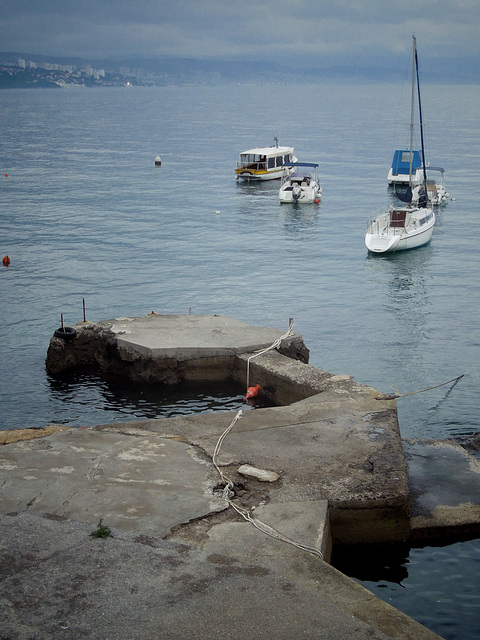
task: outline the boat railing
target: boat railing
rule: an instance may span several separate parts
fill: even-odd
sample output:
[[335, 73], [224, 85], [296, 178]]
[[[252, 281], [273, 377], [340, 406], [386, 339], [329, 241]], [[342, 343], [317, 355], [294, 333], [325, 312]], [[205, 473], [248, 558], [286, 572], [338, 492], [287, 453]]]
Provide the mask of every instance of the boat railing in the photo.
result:
[[379, 218], [369, 218], [367, 221], [367, 231], [373, 234], [378, 235], [382, 235], [391, 236], [400, 235], [404, 232], [405, 228], [404, 224], [397, 224], [398, 221], [393, 221], [396, 223], [392, 225], [392, 221]]

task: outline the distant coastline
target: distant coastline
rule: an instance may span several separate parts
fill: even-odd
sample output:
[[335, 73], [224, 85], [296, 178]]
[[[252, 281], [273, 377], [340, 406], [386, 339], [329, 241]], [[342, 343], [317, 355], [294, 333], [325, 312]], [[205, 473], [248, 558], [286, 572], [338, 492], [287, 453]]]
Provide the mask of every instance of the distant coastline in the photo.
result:
[[116, 86], [124, 86], [140, 83], [134, 76], [129, 77], [119, 72], [108, 72], [103, 68], [95, 68], [90, 64], [86, 62], [82, 64], [74, 64], [56, 61], [52, 62], [32, 60], [30, 57], [18, 58], [14, 62], [2, 60], [0, 54], [0, 89], [23, 88], [44, 88], [83, 87]]
[[[24, 53], [0, 53], [0, 89], [32, 88], [95, 87], [191, 85], [255, 84], [305, 84], [329, 81], [359, 83], [401, 82], [404, 78], [404, 68], [336, 66], [313, 68], [289, 65], [289, 60], [282, 63], [270, 63], [266, 61], [228, 60], [218, 60], [191, 58], [175, 58], [108, 60], [85, 60], [77, 58], [50, 57]], [[468, 65], [459, 66], [463, 71], [459, 73], [453, 68], [444, 65], [431, 70], [427, 65], [422, 75], [425, 82], [444, 84], [479, 84], [479, 71]]]

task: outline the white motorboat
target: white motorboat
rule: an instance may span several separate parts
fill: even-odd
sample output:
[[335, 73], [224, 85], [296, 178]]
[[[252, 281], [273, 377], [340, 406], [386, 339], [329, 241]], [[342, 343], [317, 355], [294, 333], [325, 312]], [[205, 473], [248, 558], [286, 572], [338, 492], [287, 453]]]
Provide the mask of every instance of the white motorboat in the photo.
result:
[[320, 185], [318, 174], [318, 164], [314, 163], [291, 162], [284, 165], [281, 187], [279, 191], [279, 198], [281, 203], [318, 203], [321, 197], [322, 189]]
[[[427, 195], [427, 202], [428, 206], [438, 206], [446, 202], [449, 196], [444, 183], [444, 169], [440, 167], [432, 167], [426, 167], [427, 177], [426, 183]], [[417, 205], [424, 192], [424, 185], [422, 184], [415, 187], [412, 191], [412, 204]], [[432, 178], [432, 172], [439, 173], [441, 177], [438, 179]]]
[[[407, 191], [402, 194], [396, 193], [397, 197], [409, 205], [405, 207], [395, 207], [391, 206], [387, 212], [381, 214], [370, 221], [365, 236], [365, 243], [368, 250], [373, 253], [388, 253], [420, 247], [428, 243], [431, 238], [436, 220], [434, 211], [427, 207], [427, 177], [425, 165], [423, 126], [416, 45], [416, 39], [413, 35], [412, 90], [410, 126], [410, 154], [409, 171], [410, 181]], [[423, 182], [424, 191], [420, 194], [416, 205], [412, 205], [412, 172], [414, 105], [415, 90], [417, 95], [420, 124]]]
[[297, 161], [293, 147], [278, 146], [278, 139], [275, 138], [275, 146], [253, 148], [240, 153], [235, 172], [236, 179], [240, 179], [246, 181], [252, 181], [280, 179], [283, 173], [283, 168], [286, 163], [291, 163]]

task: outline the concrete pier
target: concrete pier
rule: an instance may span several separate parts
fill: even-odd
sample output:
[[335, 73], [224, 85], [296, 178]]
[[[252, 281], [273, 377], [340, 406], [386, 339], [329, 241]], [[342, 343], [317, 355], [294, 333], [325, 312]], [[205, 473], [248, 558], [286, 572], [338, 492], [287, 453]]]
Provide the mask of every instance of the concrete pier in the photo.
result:
[[[287, 332], [269, 328], [250, 326], [233, 318], [221, 316], [195, 316], [163, 315], [153, 312], [146, 317], [118, 318], [97, 323], [83, 322], [75, 326], [76, 335], [73, 340], [64, 340], [53, 337], [48, 348], [46, 363], [47, 371], [54, 375], [82, 365], [95, 366], [105, 373], [114, 373], [135, 380], [172, 384], [192, 380], [207, 381], [233, 379], [236, 356], [243, 353], [251, 354], [269, 346]], [[280, 350], [307, 363], [309, 354], [300, 336], [292, 336], [284, 341]]]
[[[134, 379], [173, 381], [230, 379], [246, 385], [248, 379], [261, 385], [263, 395], [280, 407], [247, 412], [225, 443], [218, 461], [233, 474], [232, 466], [245, 462], [267, 469], [273, 464], [281, 479], [270, 491], [270, 500], [277, 502], [328, 500], [333, 543], [405, 542], [410, 536], [410, 506], [406, 467], [398, 424], [395, 401], [378, 401], [378, 390], [357, 383], [350, 375], [331, 375], [307, 364], [308, 352], [301, 337], [288, 332], [249, 326], [234, 319], [216, 316], [165, 316], [153, 314], [142, 318], [123, 318], [95, 324], [77, 325], [75, 339], [66, 341], [52, 338], [47, 355], [47, 370], [62, 371], [79, 363], [96, 365], [106, 372], [120, 372]], [[217, 414], [174, 419], [136, 424], [143, 429], [181, 438], [198, 447], [210, 457], [229, 417]], [[282, 338], [277, 348], [252, 359], [254, 353], [265, 349]]]
[[[399, 430], [395, 400], [378, 400], [380, 393], [347, 375], [330, 374], [308, 364], [308, 351], [301, 337], [277, 330], [254, 328], [225, 317], [161, 316], [153, 314], [146, 317], [77, 324], [74, 340], [51, 339], [46, 366], [54, 374], [82, 364], [141, 380], [157, 379], [169, 384], [185, 380], [230, 380], [262, 384], [262, 391], [276, 406], [237, 414], [229, 412], [100, 425], [90, 429], [50, 429], [50, 435], [11, 443], [0, 448], [1, 499], [0, 514], [2, 579], [0, 597], [5, 613], [1, 629], [15, 638], [54, 637], [131, 640], [137, 638], [238, 638], [252, 633], [258, 638], [367, 639], [431, 639], [439, 637], [377, 598], [328, 564], [332, 545], [406, 542], [412, 539], [413, 516], [429, 518], [423, 507], [434, 508], [433, 498], [422, 500], [429, 486], [422, 468], [407, 463]], [[112, 537], [100, 539], [89, 537], [100, 521], [112, 529]], [[251, 355], [284, 337], [275, 349], [251, 359]], [[432, 530], [417, 519], [416, 538]], [[417, 443], [410, 443], [407, 458], [414, 460]], [[228, 501], [224, 493], [226, 478], [230, 484]], [[479, 474], [474, 465], [467, 466], [471, 474]], [[476, 524], [470, 511], [470, 527]]]
[[[432, 640], [438, 636], [384, 602], [327, 564], [331, 547], [327, 501], [314, 497], [315, 488], [302, 477], [299, 487], [289, 487], [277, 455], [278, 440], [270, 443], [269, 467], [277, 469], [283, 479], [269, 483], [235, 473], [235, 447], [253, 424], [242, 419], [244, 429], [221, 452], [222, 471], [235, 478], [232, 501], [251, 515], [253, 522], [246, 520], [223, 500], [218, 473], [205, 449], [190, 442], [192, 430], [209, 426], [204, 443], [208, 449], [233, 416], [226, 414], [210, 414], [211, 422], [196, 423], [196, 415], [185, 423], [191, 433], [178, 437], [180, 420], [108, 425], [91, 429], [72, 429], [0, 447], [1, 492], [0, 513], [0, 602], [2, 606], [2, 632], [6, 637], [45, 640], [56, 637], [127, 640], [150, 638], [200, 639], [225, 638], [232, 640], [250, 633], [257, 638], [374, 639]], [[91, 536], [101, 523], [111, 529], [111, 537], [100, 539]], [[264, 450], [261, 457], [241, 458], [260, 465], [268, 454]], [[264, 436], [275, 427], [270, 423], [259, 435]], [[254, 410], [244, 417], [262, 415], [264, 410]], [[273, 536], [258, 528], [261, 522]]]

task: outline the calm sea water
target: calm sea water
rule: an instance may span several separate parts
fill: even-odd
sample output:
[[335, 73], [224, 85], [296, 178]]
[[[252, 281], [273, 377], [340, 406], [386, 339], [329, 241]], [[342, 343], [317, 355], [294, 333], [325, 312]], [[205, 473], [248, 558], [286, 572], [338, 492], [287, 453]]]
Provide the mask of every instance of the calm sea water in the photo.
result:
[[[479, 221], [475, 187], [480, 131], [478, 124], [479, 86], [426, 86], [423, 91], [428, 159], [445, 167], [450, 200], [440, 210], [432, 241], [427, 247], [393, 256], [368, 256], [363, 242], [367, 219], [389, 204], [386, 176], [394, 149], [408, 142], [408, 113], [398, 106], [402, 92], [397, 85], [198, 87], [0, 91], [1, 155], [0, 254], [11, 256], [10, 268], [0, 270], [0, 341], [3, 369], [0, 393], [1, 429], [42, 426], [55, 422], [77, 427], [138, 417], [164, 416], [192, 410], [233, 409], [242, 402], [238, 390], [198, 389], [193, 401], [157, 389], [127, 386], [90, 375], [77, 375], [58, 382], [46, 376], [44, 364], [48, 343], [62, 316], [69, 326], [83, 319], [82, 299], [91, 321], [151, 312], [231, 315], [251, 324], [287, 329], [289, 316], [311, 351], [311, 364], [334, 373], [346, 373], [389, 394], [394, 384], [400, 393], [419, 391], [465, 374], [459, 383], [404, 397], [397, 401], [403, 437], [441, 438], [478, 432], [479, 350], [478, 316], [480, 289], [477, 285]], [[425, 586], [433, 550], [412, 550], [403, 563], [408, 576], [391, 583], [388, 599], [447, 638], [480, 638], [470, 612], [479, 605], [480, 579], [467, 570], [479, 559], [480, 544], [473, 541], [435, 551], [435, 567], [442, 566], [441, 575]], [[321, 206], [279, 205], [277, 182], [249, 186], [235, 181], [233, 172], [238, 152], [254, 146], [272, 144], [276, 134], [282, 144], [293, 145], [300, 160], [319, 162], [323, 192]], [[384, 583], [365, 581], [368, 587], [386, 592]], [[154, 167], [155, 155], [162, 156], [162, 167]]]

